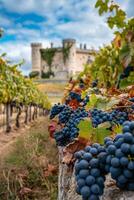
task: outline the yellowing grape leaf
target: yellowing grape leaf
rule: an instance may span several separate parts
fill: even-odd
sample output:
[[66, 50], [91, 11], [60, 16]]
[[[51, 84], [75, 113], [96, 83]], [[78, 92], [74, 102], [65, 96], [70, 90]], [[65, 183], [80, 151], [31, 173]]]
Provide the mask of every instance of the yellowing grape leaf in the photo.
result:
[[90, 96], [90, 100], [87, 104], [86, 109], [89, 109], [94, 108], [97, 102], [97, 96], [95, 94], [91, 94]]
[[97, 95], [96, 109], [97, 108], [102, 110], [106, 110], [106, 107], [108, 100], [109, 99], [101, 95]]
[[94, 129], [94, 141], [100, 144], [104, 144], [104, 138], [111, 135], [111, 131], [109, 129], [110, 125], [111, 126], [109, 122], [105, 122], [103, 123], [97, 126], [99, 127], [95, 128]]
[[114, 97], [112, 97], [107, 104], [106, 107], [107, 110], [111, 109], [113, 106], [117, 105], [120, 101], [121, 100]]
[[87, 94], [87, 91], [82, 91], [81, 96], [83, 98], [85, 98]]
[[90, 140], [91, 136], [92, 138], [92, 133], [93, 129], [91, 119], [86, 118], [85, 120], [80, 121], [79, 125], [78, 123], [79, 132], [79, 136], [80, 138], [84, 138], [88, 140]]
[[114, 125], [113, 129], [112, 127], [114, 133], [118, 134], [121, 133], [122, 133], [122, 125], [118, 125], [120, 124], [116, 125], [118, 124]]

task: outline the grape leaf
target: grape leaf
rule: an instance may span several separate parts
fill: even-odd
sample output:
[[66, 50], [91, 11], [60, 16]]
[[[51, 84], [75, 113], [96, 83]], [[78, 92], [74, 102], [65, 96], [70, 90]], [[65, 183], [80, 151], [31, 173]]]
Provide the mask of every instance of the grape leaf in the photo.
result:
[[85, 98], [87, 94], [87, 91], [82, 91], [81, 96], [83, 98]]
[[120, 133], [121, 135], [122, 131], [122, 125], [117, 125], [117, 124], [112, 128], [114, 133], [119, 134]]
[[117, 105], [120, 101], [121, 100], [114, 97], [112, 97], [109, 101], [106, 106], [107, 110], [112, 108], [113, 106]]
[[88, 140], [90, 140], [91, 136], [92, 138], [92, 133], [93, 129], [91, 119], [86, 118], [85, 120], [80, 121], [79, 125], [78, 123], [79, 133], [79, 137], [84, 138]]
[[89, 109], [94, 108], [97, 102], [97, 98], [95, 94], [91, 94], [90, 96], [90, 100], [87, 104], [86, 109]]
[[111, 126], [109, 122], [105, 122], [101, 124], [96, 128], [94, 128], [94, 141], [99, 143], [100, 144], [104, 144], [104, 138], [111, 135], [111, 131], [109, 129], [110, 125]]

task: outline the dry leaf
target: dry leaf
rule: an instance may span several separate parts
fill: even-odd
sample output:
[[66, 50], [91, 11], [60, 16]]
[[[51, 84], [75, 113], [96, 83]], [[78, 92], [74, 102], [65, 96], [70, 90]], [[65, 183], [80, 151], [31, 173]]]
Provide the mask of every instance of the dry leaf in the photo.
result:
[[58, 169], [56, 165], [48, 164], [47, 168], [44, 172], [44, 176], [47, 177], [53, 174], [56, 174]]
[[32, 192], [32, 190], [31, 189], [27, 187], [25, 187], [21, 188], [21, 190], [19, 192], [21, 196], [23, 196]]

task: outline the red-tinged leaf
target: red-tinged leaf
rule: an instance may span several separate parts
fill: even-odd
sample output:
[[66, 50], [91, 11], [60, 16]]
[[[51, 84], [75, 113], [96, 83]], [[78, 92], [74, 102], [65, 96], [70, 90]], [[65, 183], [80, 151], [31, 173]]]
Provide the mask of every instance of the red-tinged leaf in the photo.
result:
[[77, 93], [77, 94], [81, 94], [82, 90], [80, 87], [76, 87], [76, 89], [75, 87], [73, 91]]
[[108, 94], [114, 95], [118, 95], [123, 93], [122, 92], [116, 88], [114, 87], [110, 88], [108, 91], [107, 90]]
[[51, 138], [53, 138], [55, 131], [57, 131], [61, 129], [61, 125], [59, 123], [58, 125], [58, 120], [54, 119], [53, 121], [52, 119], [48, 127], [48, 130]]
[[129, 113], [128, 117], [130, 121], [133, 121], [134, 119], [134, 113], [130, 114]]
[[131, 86], [130, 91], [129, 89], [129, 94], [131, 98], [134, 97], [134, 86]]
[[75, 99], [74, 99], [69, 102], [69, 106], [74, 109], [77, 109], [79, 105], [79, 102]]
[[65, 154], [67, 152], [75, 154], [73, 153], [80, 150], [81, 150], [85, 147], [88, 141], [89, 140], [87, 140], [83, 138], [80, 138], [80, 137], [76, 139], [71, 143], [66, 146], [63, 151]]
[[57, 166], [50, 164], [48, 164], [47, 168], [44, 172], [44, 176], [47, 177], [53, 174], [57, 174], [58, 169]]
[[74, 156], [73, 156], [75, 152], [82, 150], [88, 145], [86, 144], [90, 144], [87, 142], [89, 141], [83, 138], [78, 138], [76, 139], [71, 143], [66, 146], [63, 150], [63, 154], [64, 156], [62, 162], [68, 165], [74, 162]]

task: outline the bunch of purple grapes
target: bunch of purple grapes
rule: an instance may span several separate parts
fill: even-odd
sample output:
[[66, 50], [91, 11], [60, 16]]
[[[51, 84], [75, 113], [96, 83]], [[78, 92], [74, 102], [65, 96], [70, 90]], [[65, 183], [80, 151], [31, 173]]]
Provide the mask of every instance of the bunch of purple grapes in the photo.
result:
[[106, 112], [95, 108], [95, 109], [92, 110], [91, 113], [92, 122], [94, 127], [97, 127], [98, 125], [107, 121], [116, 123], [117, 124], [123, 124], [127, 119], [128, 121], [128, 115], [127, 111], [121, 111], [117, 109], [110, 112]]
[[67, 123], [73, 111], [72, 108], [66, 105], [62, 111], [60, 112], [59, 117], [59, 122], [64, 124]]
[[111, 177], [116, 180], [117, 186], [122, 189], [126, 189], [132, 191], [134, 191], [134, 121], [126, 121], [123, 125], [123, 134], [118, 134], [113, 141], [111, 138], [105, 138], [105, 142], [106, 148], [108, 155], [106, 160], [106, 164], [105, 169], [106, 171], [111, 173]]
[[126, 111], [121, 111], [117, 109], [115, 110], [113, 110], [110, 114], [112, 118], [112, 121], [116, 123], [121, 125], [126, 121], [128, 120], [128, 112]]
[[82, 101], [81, 96], [80, 94], [76, 93], [71, 91], [69, 94], [69, 95], [71, 99], [75, 99], [79, 102], [81, 102]]
[[63, 111], [63, 109], [67, 106], [63, 104], [62, 106], [59, 102], [58, 104], [55, 104], [52, 108], [50, 114], [50, 119], [52, 119], [61, 112]]
[[104, 146], [102, 146], [99, 144], [96, 143], [91, 146], [87, 146], [84, 150], [77, 152], [76, 152], [74, 156], [75, 156], [77, 160], [75, 164], [75, 172], [76, 180], [77, 184], [76, 191], [79, 195], [81, 195], [83, 200], [99, 200], [99, 197], [103, 194], [105, 178], [106, 173], [105, 168], [106, 161], [107, 155], [106, 151]]
[[96, 127], [100, 124], [107, 121], [112, 121], [113, 118], [112, 117], [110, 113], [106, 112], [103, 111], [95, 108], [95, 110], [94, 108], [91, 112], [92, 122], [94, 127]]
[[94, 87], [92, 88], [97, 87], [98, 83], [98, 79], [94, 80], [92, 83], [92, 87]]
[[83, 108], [79, 108], [75, 110], [72, 110], [71, 114], [68, 119], [66, 123], [65, 124], [64, 128], [54, 134], [54, 137], [58, 146], [64, 146], [71, 142], [78, 136], [79, 130], [77, 127], [77, 126], [82, 119], [88, 116], [88, 112]]

